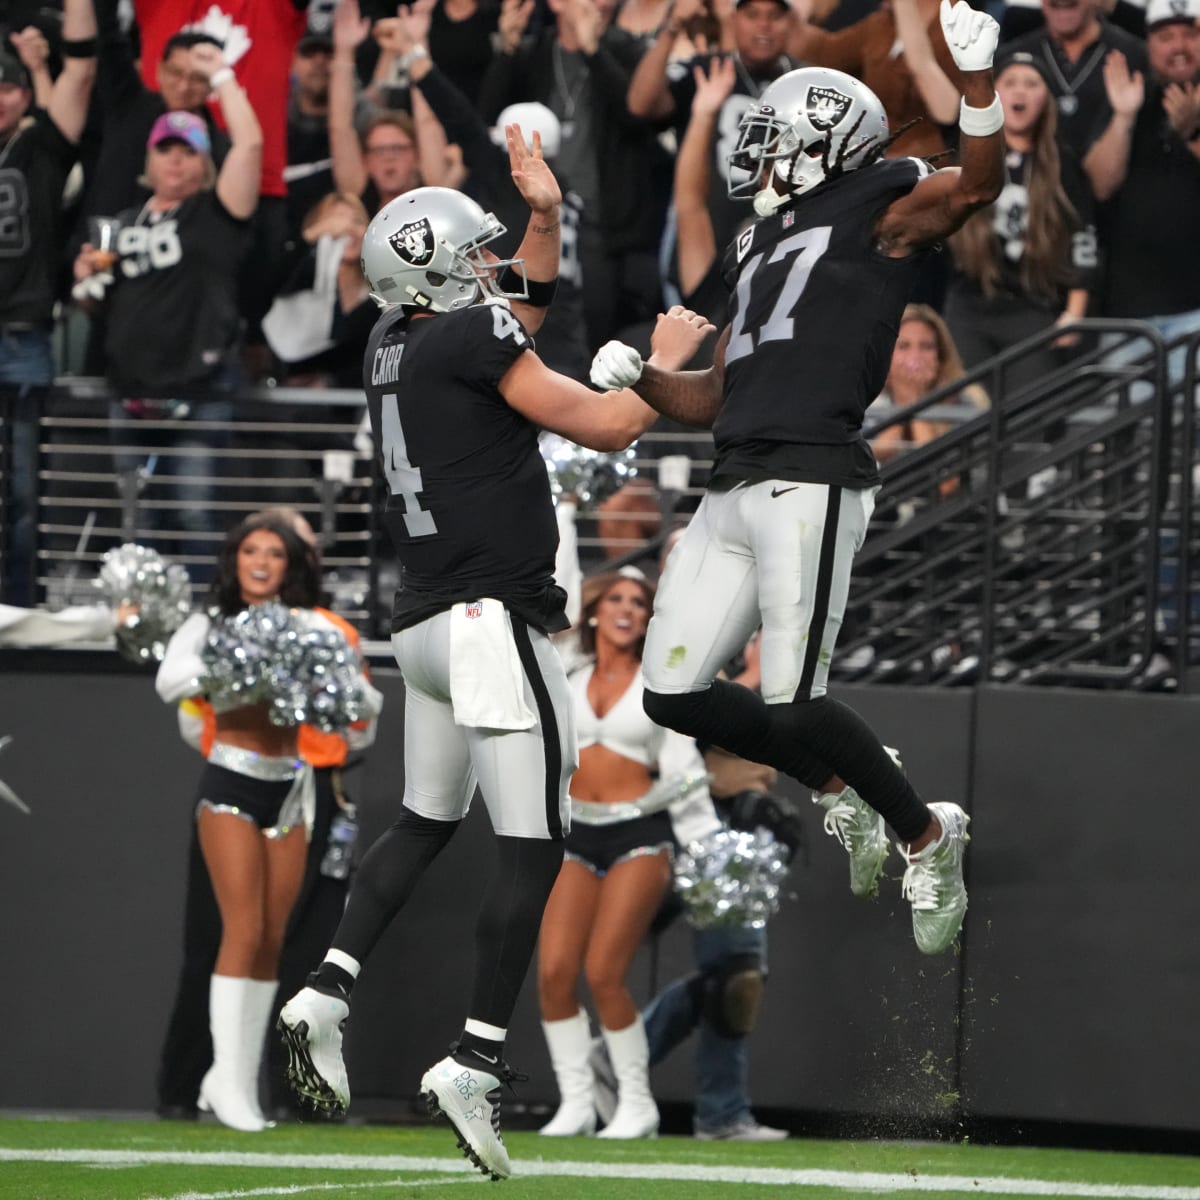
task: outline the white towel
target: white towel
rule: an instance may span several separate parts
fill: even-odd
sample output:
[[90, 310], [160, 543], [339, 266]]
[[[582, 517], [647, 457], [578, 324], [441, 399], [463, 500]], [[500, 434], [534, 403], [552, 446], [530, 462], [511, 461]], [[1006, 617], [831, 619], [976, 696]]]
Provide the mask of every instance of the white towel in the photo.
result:
[[502, 730], [525, 730], [535, 726], [536, 718], [524, 695], [524, 675], [513, 636], [509, 615], [500, 601], [491, 598], [455, 604], [450, 611], [449, 677], [455, 723], [464, 726]]

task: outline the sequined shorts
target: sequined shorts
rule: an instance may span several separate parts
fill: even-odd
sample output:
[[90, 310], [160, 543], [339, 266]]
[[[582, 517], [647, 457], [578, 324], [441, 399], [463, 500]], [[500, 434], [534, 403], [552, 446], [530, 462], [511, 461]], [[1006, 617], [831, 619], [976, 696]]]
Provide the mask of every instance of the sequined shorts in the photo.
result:
[[269, 838], [280, 838], [311, 821], [299, 797], [299, 786], [308, 770], [299, 760], [268, 758], [241, 751], [241, 757], [226, 752], [236, 749], [217, 743], [201, 776], [196, 812], [207, 811], [234, 816], [253, 824]]
[[600, 878], [614, 867], [639, 856], [659, 854], [665, 850], [673, 856], [674, 842], [670, 818], [665, 810], [613, 824], [591, 825], [574, 822], [565, 840], [565, 858], [577, 863]]

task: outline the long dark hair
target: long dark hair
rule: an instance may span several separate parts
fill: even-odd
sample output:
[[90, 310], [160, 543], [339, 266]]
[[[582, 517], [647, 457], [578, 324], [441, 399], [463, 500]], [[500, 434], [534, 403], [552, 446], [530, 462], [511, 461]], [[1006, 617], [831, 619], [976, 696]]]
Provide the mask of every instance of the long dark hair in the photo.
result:
[[320, 578], [316, 555], [311, 547], [299, 536], [291, 525], [275, 517], [262, 514], [252, 514], [228, 532], [219, 552], [216, 573], [210, 591], [210, 604], [226, 616], [234, 615], [247, 607], [242, 598], [237, 576], [237, 554], [242, 543], [252, 532], [265, 531], [277, 535], [283, 542], [287, 558], [287, 564], [279, 595], [280, 602], [289, 607], [314, 608], [320, 601]]
[[[617, 571], [609, 571], [585, 580], [582, 591], [579, 636], [580, 647], [587, 656], [594, 657], [596, 652], [595, 628], [589, 624], [599, 603], [612, 587], [621, 582], [633, 582], [642, 592], [649, 612], [653, 609], [655, 587], [650, 581]], [[641, 661], [645, 639], [644, 634], [635, 647], [636, 658]]]

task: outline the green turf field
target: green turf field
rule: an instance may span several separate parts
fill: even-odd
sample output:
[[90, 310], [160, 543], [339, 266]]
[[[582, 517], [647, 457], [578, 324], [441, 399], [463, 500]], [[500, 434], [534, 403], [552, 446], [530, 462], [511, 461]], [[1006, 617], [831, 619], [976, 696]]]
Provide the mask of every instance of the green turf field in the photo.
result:
[[488, 1183], [458, 1155], [448, 1125], [434, 1124], [409, 1127], [290, 1125], [255, 1135], [238, 1134], [213, 1123], [194, 1124], [56, 1119], [0, 1119], [0, 1199], [5, 1200], [238, 1200], [254, 1197], [344, 1198], [362, 1200], [429, 1195], [429, 1200], [457, 1200], [493, 1188], [506, 1200], [841, 1200], [855, 1196], [1064, 1196], [1130, 1200], [1200, 1200], [1200, 1158], [977, 1146], [793, 1140], [767, 1145], [700, 1143], [681, 1137], [615, 1144], [594, 1139], [548, 1139], [520, 1131], [506, 1136], [515, 1171], [510, 1181]]

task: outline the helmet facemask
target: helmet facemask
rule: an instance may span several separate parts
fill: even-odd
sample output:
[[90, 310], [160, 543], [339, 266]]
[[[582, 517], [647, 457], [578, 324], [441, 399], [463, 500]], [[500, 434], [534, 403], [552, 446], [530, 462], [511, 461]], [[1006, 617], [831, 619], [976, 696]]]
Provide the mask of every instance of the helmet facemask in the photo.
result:
[[[829, 80], [835, 86], [841, 73], [809, 68], [789, 73], [769, 87], [758, 104], [742, 117], [736, 144], [730, 158], [730, 198], [752, 199], [759, 216], [768, 216], [794, 197], [880, 157], [888, 144], [886, 117], [873, 93], [852, 81], [866, 95], [860, 100], [858, 91], [846, 96], [826, 85]], [[829, 100], [835, 96], [847, 121], [844, 129], [837, 105]]]

